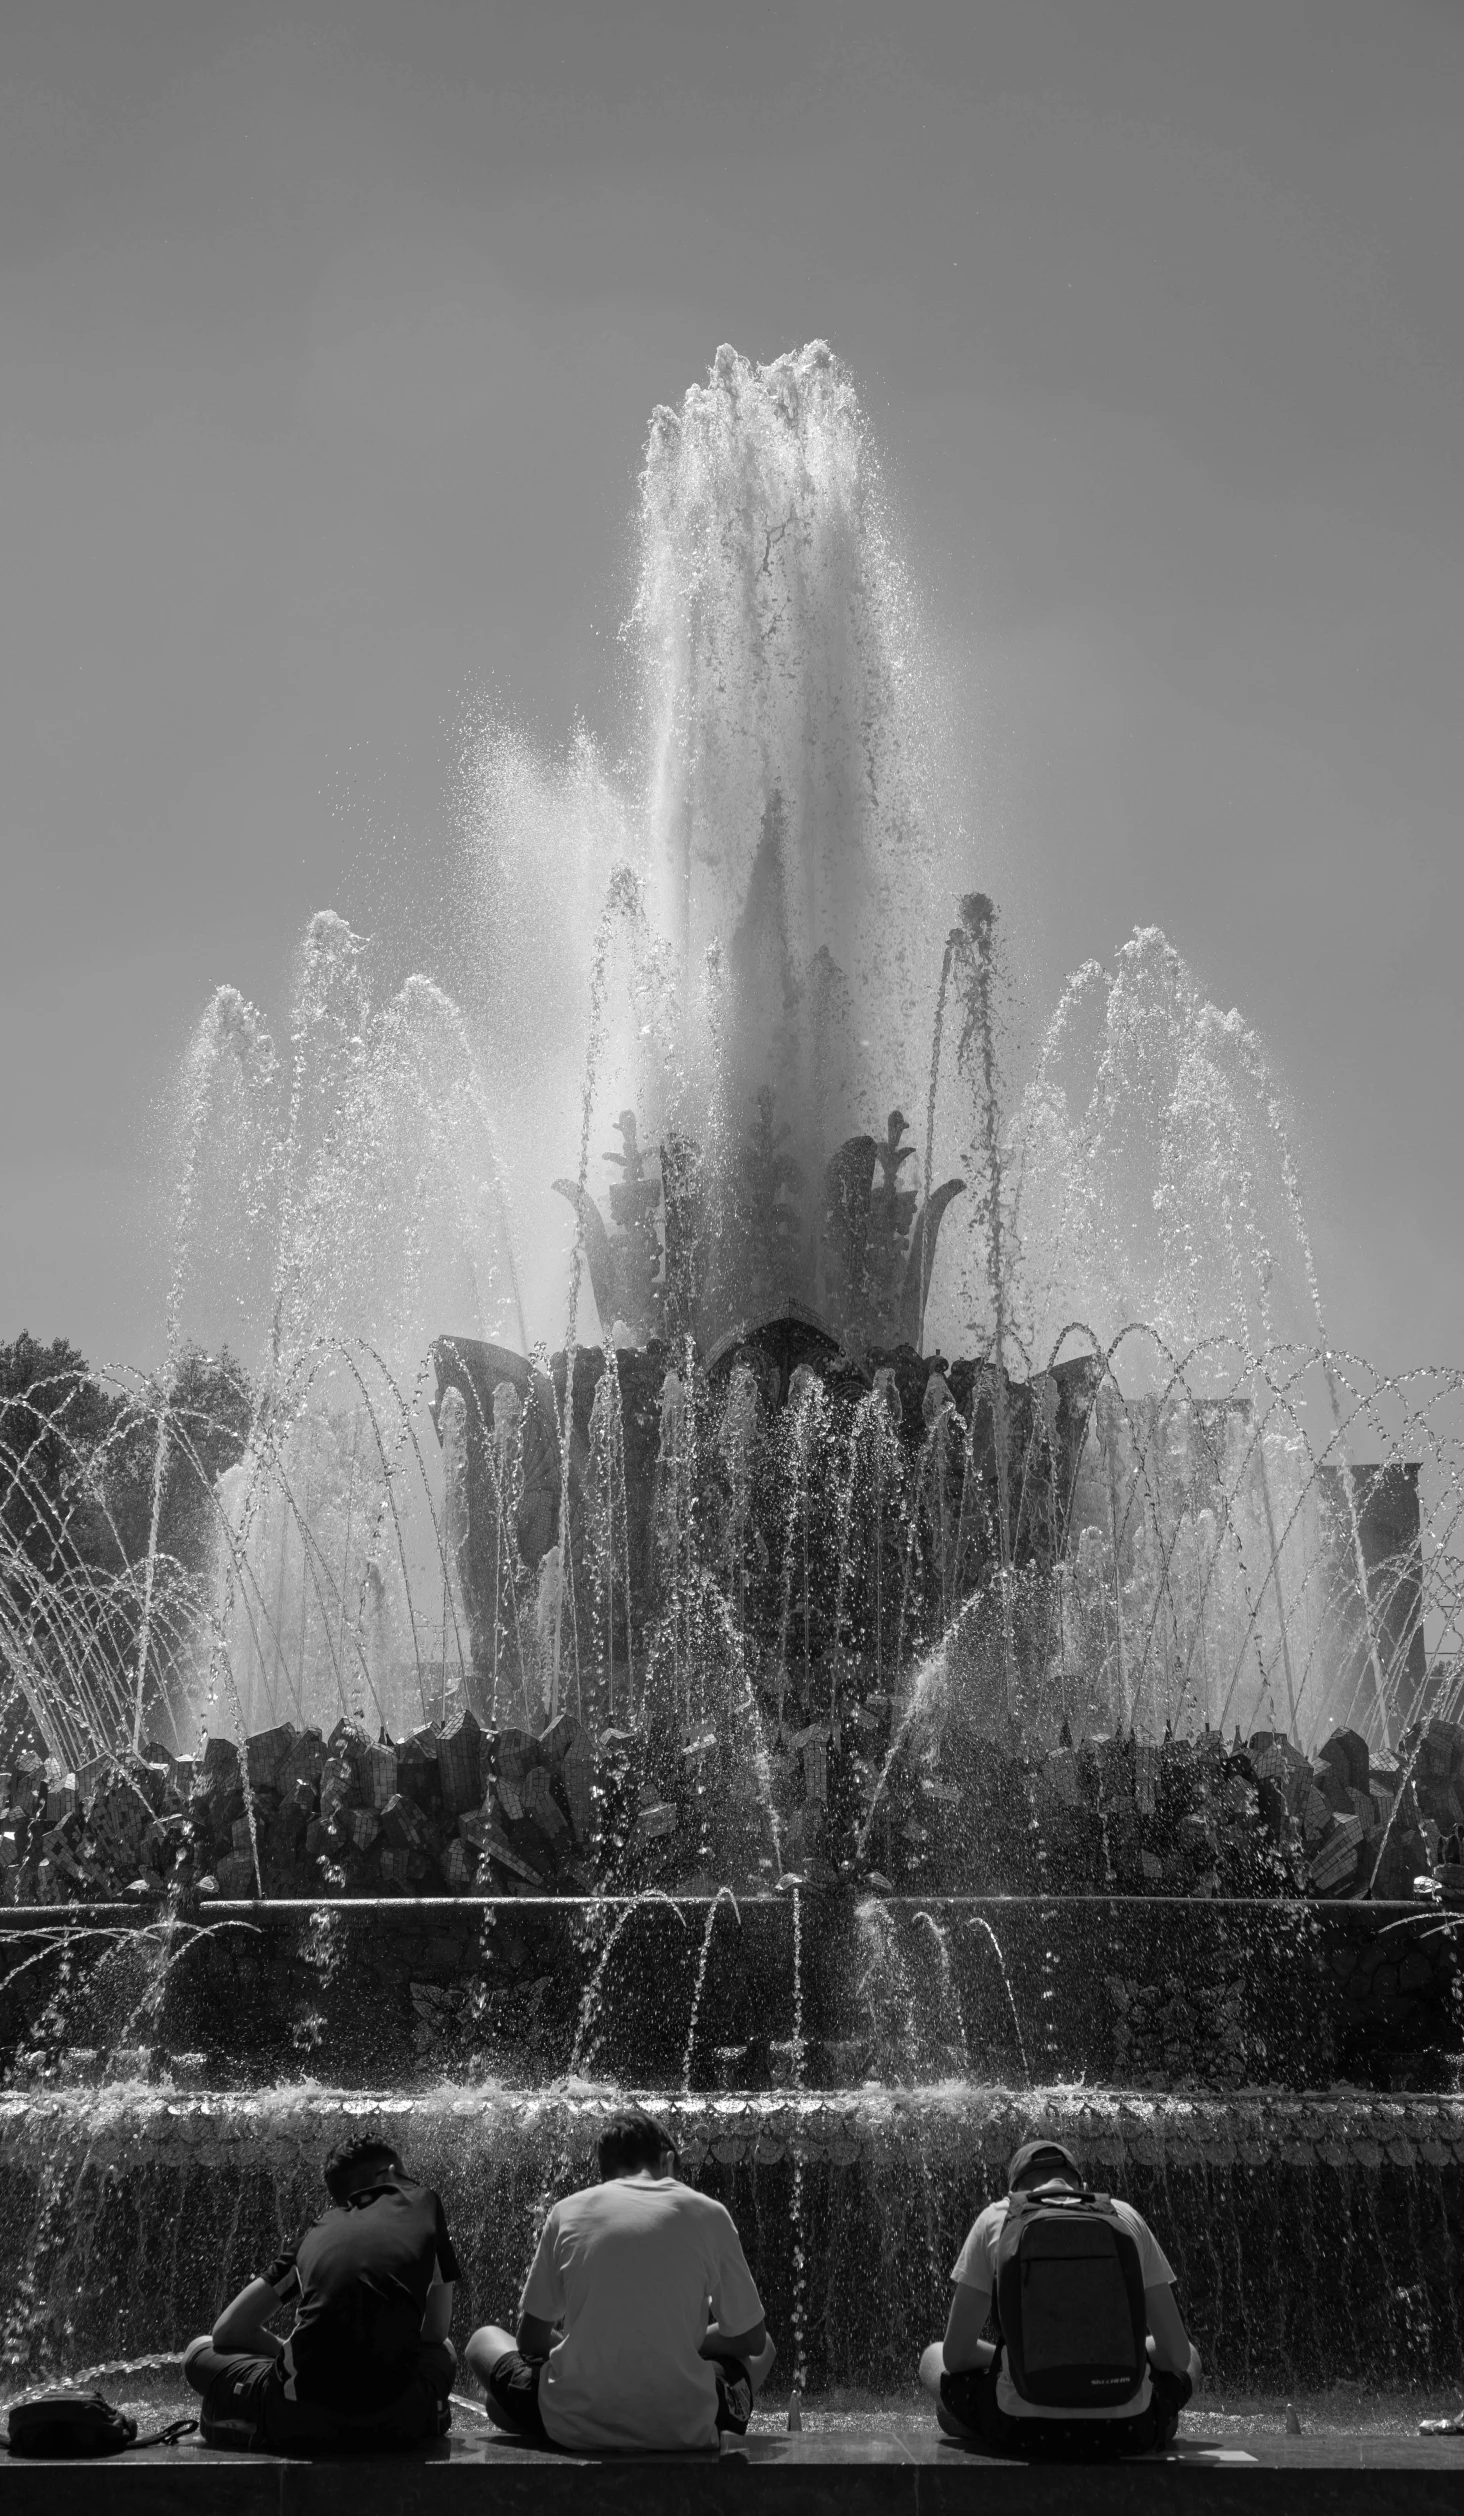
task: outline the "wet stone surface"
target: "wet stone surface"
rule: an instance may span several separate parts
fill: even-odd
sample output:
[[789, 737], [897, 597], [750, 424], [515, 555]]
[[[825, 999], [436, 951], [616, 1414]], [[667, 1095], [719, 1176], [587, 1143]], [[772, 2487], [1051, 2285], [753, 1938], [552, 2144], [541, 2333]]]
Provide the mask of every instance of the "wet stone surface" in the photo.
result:
[[753, 2088], [905, 2081], [1070, 2079], [1150, 2087], [1355, 2084], [1449, 2089], [1460, 2084], [1464, 1919], [1423, 1905], [1135, 1898], [901, 1898], [804, 1891], [774, 1895], [233, 1904], [144, 1924], [118, 1907], [9, 1913], [0, 1920], [0, 2054], [11, 2087], [104, 2075], [111, 2055], [142, 2076], [160, 2055], [221, 2085], [315, 2075], [348, 2086], [485, 2074], [533, 2086], [578, 2069], [640, 2085]]

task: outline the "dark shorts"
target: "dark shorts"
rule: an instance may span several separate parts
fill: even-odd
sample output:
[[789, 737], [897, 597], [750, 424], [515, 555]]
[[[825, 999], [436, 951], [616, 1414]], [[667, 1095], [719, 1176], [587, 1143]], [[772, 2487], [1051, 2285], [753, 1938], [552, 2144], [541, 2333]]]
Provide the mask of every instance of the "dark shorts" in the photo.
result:
[[[538, 2395], [540, 2373], [546, 2362], [527, 2358], [515, 2349], [498, 2359], [485, 2382], [489, 2413], [495, 2426], [530, 2443], [552, 2448], [556, 2443], [549, 2435], [543, 2422]], [[717, 2383], [716, 2427], [719, 2433], [746, 2434], [753, 2398], [750, 2374], [744, 2363], [731, 2359], [712, 2360]]]
[[448, 2433], [451, 2415], [448, 2399], [457, 2369], [452, 2344], [423, 2345], [410, 2378], [379, 2411], [343, 2413], [322, 2405], [294, 2401], [286, 2394], [278, 2360], [268, 2357], [218, 2351], [207, 2345], [195, 2345], [184, 2356], [186, 2381], [202, 2396], [200, 2431], [202, 2443], [275, 2453], [330, 2451], [380, 2452], [417, 2444]]
[[940, 2387], [941, 2408], [969, 2441], [999, 2455], [1062, 2460], [1087, 2461], [1146, 2453], [1168, 2445], [1176, 2433], [1180, 2411], [1192, 2393], [1191, 2378], [1151, 2368], [1151, 2401], [1145, 2410], [1129, 2420], [1022, 2419], [1006, 2413], [995, 2399], [1001, 2354], [1000, 2347], [990, 2369], [942, 2375]]

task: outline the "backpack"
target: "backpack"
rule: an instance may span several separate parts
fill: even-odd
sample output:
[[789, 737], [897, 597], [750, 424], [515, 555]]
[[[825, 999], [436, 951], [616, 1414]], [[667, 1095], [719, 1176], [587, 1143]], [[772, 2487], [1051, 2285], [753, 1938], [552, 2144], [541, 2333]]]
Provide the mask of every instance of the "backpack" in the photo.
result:
[[110, 2406], [99, 2392], [57, 2389], [15, 2404], [8, 2413], [8, 2451], [18, 2457], [84, 2459], [113, 2455], [131, 2447], [166, 2443], [193, 2430], [198, 2424], [193, 2418], [177, 2420], [151, 2436], [139, 2439], [136, 2420]]
[[1018, 2395], [1033, 2404], [1081, 2413], [1126, 2405], [1140, 2390], [1147, 2368], [1144, 2288], [1138, 2243], [1119, 2219], [1110, 2195], [1050, 2186], [1012, 2195], [996, 2248], [995, 2305], [1010, 2377]]

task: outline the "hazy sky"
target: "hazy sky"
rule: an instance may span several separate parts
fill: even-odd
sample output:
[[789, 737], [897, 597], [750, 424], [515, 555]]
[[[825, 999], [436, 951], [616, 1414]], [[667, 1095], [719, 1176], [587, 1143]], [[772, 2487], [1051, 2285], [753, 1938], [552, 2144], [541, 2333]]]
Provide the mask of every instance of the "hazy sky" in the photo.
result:
[[295, 7], [50, 0], [9, 10], [0, 62], [0, 622], [0, 1334], [69, 1332], [97, 1359], [155, 1359], [165, 1295], [153, 1214], [158, 1100], [208, 992], [225, 977], [275, 1007], [303, 917], [328, 904], [370, 925], [393, 881], [433, 900], [450, 842], [446, 772], [462, 707], [486, 688], [552, 739], [605, 704], [646, 414], [702, 374], [723, 339], [759, 358], [822, 334], [853, 368], [877, 427], [934, 629], [950, 654], [982, 799], [974, 870], [999, 890], [1039, 1010], [1072, 964], [1158, 921], [1218, 998], [1258, 1024], [1291, 1091], [1334, 1335], [1386, 1366], [1460, 1358], [1464, 705], [1464, 290], [1464, 11], [1455, 0], [960, 0], [956, 7], [638, 4]]

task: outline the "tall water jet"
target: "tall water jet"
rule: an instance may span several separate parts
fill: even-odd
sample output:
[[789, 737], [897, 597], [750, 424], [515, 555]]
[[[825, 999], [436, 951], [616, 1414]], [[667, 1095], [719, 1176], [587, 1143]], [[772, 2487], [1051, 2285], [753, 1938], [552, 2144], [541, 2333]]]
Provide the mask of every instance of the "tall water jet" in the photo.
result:
[[[890, 534], [876, 450], [847, 371], [821, 342], [760, 368], [724, 346], [705, 385], [653, 416], [641, 491], [641, 559], [632, 623], [642, 669], [648, 737], [647, 854], [653, 919], [675, 945], [685, 994], [691, 1125], [703, 1133], [716, 1085], [735, 1114], [771, 1087], [794, 1164], [816, 1178], [829, 1148], [855, 1124], [869, 1089], [910, 1094], [904, 940], [927, 925], [934, 853], [923, 781], [914, 604]], [[723, 987], [715, 1077], [701, 977], [711, 954]], [[789, 1250], [784, 1292], [804, 1291], [804, 1252]]]
[[192, 1041], [184, 1063], [181, 1097], [180, 1153], [171, 1237], [172, 1257], [166, 1306], [164, 1383], [158, 1407], [143, 1592], [139, 1625], [131, 1748], [136, 1754], [143, 1744], [153, 1604], [167, 1462], [172, 1393], [180, 1358], [182, 1304], [190, 1259], [200, 1151], [210, 1109], [217, 1065], [227, 1050], [235, 1057], [244, 1089], [257, 1093], [272, 1081], [273, 1050], [257, 1010], [227, 984], [216, 991]]

